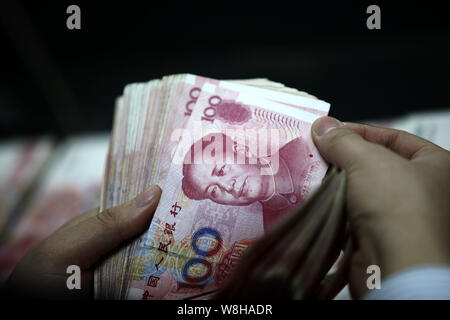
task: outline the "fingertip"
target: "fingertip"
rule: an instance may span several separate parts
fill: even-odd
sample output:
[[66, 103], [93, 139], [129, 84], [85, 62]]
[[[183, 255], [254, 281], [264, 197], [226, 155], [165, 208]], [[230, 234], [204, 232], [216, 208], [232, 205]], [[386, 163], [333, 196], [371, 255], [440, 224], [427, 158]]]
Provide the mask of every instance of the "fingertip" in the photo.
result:
[[148, 226], [153, 218], [154, 214], [159, 202], [161, 194], [161, 188], [157, 185], [152, 185], [147, 189], [136, 197], [133, 203], [135, 215], [135, 223], [141, 225]]
[[324, 135], [333, 129], [341, 127], [345, 125], [345, 124], [340, 121], [339, 120], [332, 117], [326, 116], [319, 118], [313, 123], [312, 128], [312, 132], [318, 137], [320, 137]]
[[363, 159], [363, 155], [368, 151], [366, 143], [361, 137], [339, 120], [331, 117], [322, 117], [315, 121], [312, 127], [312, 136], [315, 144], [322, 156], [329, 162], [337, 166], [346, 170], [348, 169], [356, 162]]
[[161, 188], [157, 185], [152, 185], [146, 190], [140, 194], [135, 198], [134, 204], [136, 208], [142, 208], [157, 204], [161, 195]]

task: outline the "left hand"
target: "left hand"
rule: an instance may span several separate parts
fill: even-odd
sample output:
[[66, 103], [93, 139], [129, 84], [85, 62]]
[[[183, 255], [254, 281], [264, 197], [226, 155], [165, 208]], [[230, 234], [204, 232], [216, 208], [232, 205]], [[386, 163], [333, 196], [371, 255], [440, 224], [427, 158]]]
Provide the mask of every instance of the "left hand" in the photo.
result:
[[[55, 232], [28, 251], [15, 268], [6, 285], [7, 290], [16, 295], [32, 297], [57, 299], [78, 298], [88, 298], [92, 296], [94, 264], [99, 261], [101, 257], [117, 247], [126, 240], [138, 235], [148, 229], [162, 192], [157, 185], [151, 187], [134, 199], [122, 205], [100, 212], [96, 209], [80, 215], [69, 221]], [[71, 265], [79, 266], [81, 270], [81, 289], [69, 290], [66, 283], [68, 278], [71, 274], [66, 274], [67, 268]]]

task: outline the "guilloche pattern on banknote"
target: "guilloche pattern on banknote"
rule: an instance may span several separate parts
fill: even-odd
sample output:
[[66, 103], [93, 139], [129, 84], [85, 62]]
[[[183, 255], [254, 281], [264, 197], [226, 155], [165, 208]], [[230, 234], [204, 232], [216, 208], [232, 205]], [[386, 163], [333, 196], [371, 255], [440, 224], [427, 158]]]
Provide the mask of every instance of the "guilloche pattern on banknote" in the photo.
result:
[[302, 203], [319, 184], [325, 173], [327, 166], [314, 146], [310, 134], [310, 125], [319, 115], [251, 95], [236, 92], [207, 82], [202, 86], [189, 119], [181, 128], [173, 130], [171, 138], [178, 142], [170, 163], [166, 181], [162, 186], [163, 194], [149, 230], [139, 239], [129, 277], [130, 281], [127, 299], [171, 299], [184, 298], [215, 289], [226, 279], [244, 251], [270, 228], [283, 216]]

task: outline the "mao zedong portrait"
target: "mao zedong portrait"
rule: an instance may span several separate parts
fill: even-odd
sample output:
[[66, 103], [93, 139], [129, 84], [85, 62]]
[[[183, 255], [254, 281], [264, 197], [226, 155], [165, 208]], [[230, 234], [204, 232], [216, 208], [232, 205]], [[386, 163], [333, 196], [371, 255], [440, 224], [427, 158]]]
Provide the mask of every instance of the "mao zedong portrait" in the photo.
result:
[[[297, 138], [289, 142], [279, 149], [277, 154], [272, 154], [272, 158], [278, 155], [278, 169], [276, 173], [263, 175], [260, 169], [269, 167], [271, 162], [262, 157], [257, 158], [248, 152], [248, 147], [236, 144], [231, 138], [223, 134], [219, 134], [223, 139], [224, 155], [236, 157], [241, 153], [240, 157], [245, 157], [245, 164], [232, 163], [213, 161], [195, 164], [193, 154], [194, 150], [203, 150], [217, 138], [218, 134], [213, 134], [197, 141], [193, 144], [184, 159], [183, 170], [182, 188], [185, 195], [191, 199], [196, 200], [208, 199], [222, 205], [239, 206], [246, 206], [258, 201], [262, 206], [265, 231], [283, 215], [304, 201], [305, 194], [309, 189], [307, 185], [312, 164], [309, 148], [301, 138]], [[234, 146], [226, 149], [226, 144]], [[233, 155], [225, 154], [233, 151]]]

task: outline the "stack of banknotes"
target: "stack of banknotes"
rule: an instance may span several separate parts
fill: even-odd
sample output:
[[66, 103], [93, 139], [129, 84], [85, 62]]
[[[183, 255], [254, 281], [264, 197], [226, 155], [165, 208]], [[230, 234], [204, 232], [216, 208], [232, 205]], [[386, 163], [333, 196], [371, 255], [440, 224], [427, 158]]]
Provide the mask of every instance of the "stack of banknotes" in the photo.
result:
[[320, 155], [311, 138], [310, 128], [315, 119], [328, 114], [329, 104], [308, 94], [265, 79], [233, 80], [221, 81], [189, 74], [181, 74], [126, 86], [122, 96], [117, 99], [113, 127], [102, 186], [101, 210], [127, 202], [153, 184], [158, 184], [163, 191], [158, 207], [148, 230], [108, 256], [97, 267], [95, 273], [95, 297], [101, 299], [188, 299], [194, 297], [206, 297], [224, 284], [236, 268], [243, 254], [267, 232], [277, 227], [278, 222], [308, 200], [321, 183], [329, 166]]

